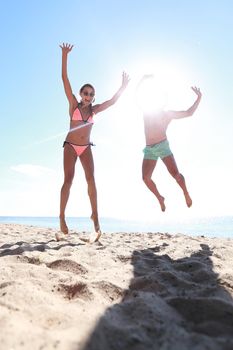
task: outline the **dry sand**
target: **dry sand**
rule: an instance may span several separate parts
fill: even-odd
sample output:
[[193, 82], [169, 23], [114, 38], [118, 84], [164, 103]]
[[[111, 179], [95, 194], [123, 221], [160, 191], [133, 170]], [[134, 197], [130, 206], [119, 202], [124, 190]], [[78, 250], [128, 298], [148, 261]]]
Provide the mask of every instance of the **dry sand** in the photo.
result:
[[80, 237], [88, 238], [88, 233], [71, 233], [66, 241], [56, 242], [54, 237], [56, 230], [22, 225], [0, 224], [0, 350], [24, 349], [37, 350], [48, 349], [71, 350], [136, 350], [151, 349], [174, 350], [207, 349], [212, 350], [233, 349], [233, 239], [194, 237], [180, 234], [144, 233], [130, 233], [103, 234], [101, 241], [91, 245], [83, 242]]

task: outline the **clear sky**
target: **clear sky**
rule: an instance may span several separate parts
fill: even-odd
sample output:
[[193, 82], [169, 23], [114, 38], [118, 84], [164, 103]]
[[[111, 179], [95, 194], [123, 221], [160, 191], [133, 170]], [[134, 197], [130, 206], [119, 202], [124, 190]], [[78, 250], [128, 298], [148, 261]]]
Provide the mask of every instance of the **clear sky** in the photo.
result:
[[[63, 89], [61, 77], [61, 50], [58, 45], [64, 41], [75, 45], [69, 59], [68, 73], [74, 92], [78, 92], [81, 85], [88, 81], [96, 87], [96, 102], [100, 103], [112, 97], [121, 84], [121, 74], [124, 69], [131, 77], [129, 86], [117, 104], [97, 116], [91, 139], [96, 145], [93, 149], [100, 216], [139, 219], [161, 219], [173, 217], [181, 221], [186, 217], [222, 215], [231, 215], [233, 192], [233, 163], [232, 159], [233, 141], [233, 118], [232, 114], [233, 94], [232, 84], [233, 80], [233, 4], [231, 0], [128, 0], [105, 1], [35, 0], [0, 0], [1, 83], [0, 126], [1, 130], [0, 165], [1, 178], [0, 187], [0, 215], [53, 216], [58, 215], [60, 189], [63, 180], [62, 145], [69, 126], [68, 105]], [[185, 176], [188, 188], [193, 199], [193, 208], [187, 209], [181, 190], [167, 172], [160, 160], [153, 177], [161, 193], [166, 199], [167, 211], [162, 213], [156, 200], [141, 181], [141, 164], [143, 155], [144, 137], [141, 113], [135, 105], [134, 90], [137, 82], [144, 73], [159, 72], [159, 79], [167, 84], [169, 108], [186, 109], [194, 102], [195, 96], [190, 87], [194, 85], [200, 87], [203, 93], [202, 102], [193, 117], [171, 122], [168, 131], [168, 137], [180, 171]], [[82, 167], [77, 162], [76, 173], [67, 210], [67, 216], [90, 216], [90, 207]]]

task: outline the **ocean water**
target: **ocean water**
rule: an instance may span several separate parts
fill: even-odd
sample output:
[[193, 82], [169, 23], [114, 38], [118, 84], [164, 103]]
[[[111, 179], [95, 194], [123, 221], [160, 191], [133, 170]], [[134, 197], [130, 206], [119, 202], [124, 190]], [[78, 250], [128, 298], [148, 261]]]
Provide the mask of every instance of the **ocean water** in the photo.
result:
[[[179, 233], [197, 236], [198, 235], [203, 235], [209, 237], [220, 237], [233, 238], [233, 216], [222, 216], [220, 217], [215, 217], [195, 218], [183, 221], [176, 221], [172, 220], [164, 221], [152, 221], [154, 222], [142, 221], [124, 220], [113, 218], [100, 218], [101, 230], [104, 232], [112, 233], [123, 232], [157, 232], [174, 234]], [[4, 216], [0, 216], [0, 223], [8, 223], [28, 225], [53, 228], [59, 228], [59, 221], [57, 217], [26, 217]], [[85, 217], [78, 218], [68, 217], [67, 219], [67, 223], [70, 229], [77, 230], [77, 232], [85, 231], [90, 232], [94, 229], [91, 220]]]

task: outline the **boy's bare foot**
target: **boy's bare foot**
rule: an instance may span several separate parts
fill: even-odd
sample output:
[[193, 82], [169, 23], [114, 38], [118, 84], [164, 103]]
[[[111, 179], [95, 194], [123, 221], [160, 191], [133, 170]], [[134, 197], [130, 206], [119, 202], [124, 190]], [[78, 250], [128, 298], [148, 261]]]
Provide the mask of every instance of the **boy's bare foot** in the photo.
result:
[[165, 203], [163, 202], [165, 202], [165, 198], [161, 196], [159, 199], [158, 198], [161, 208], [161, 210], [164, 212], [166, 209]]
[[188, 192], [186, 193], [184, 193], [185, 198], [187, 206], [190, 207], [192, 206], [192, 200]]

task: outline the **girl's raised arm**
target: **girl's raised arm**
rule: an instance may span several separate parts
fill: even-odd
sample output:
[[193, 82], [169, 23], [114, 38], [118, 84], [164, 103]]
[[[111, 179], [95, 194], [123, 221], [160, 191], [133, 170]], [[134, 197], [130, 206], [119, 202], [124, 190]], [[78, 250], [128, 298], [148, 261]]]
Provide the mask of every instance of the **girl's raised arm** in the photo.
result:
[[65, 93], [69, 102], [71, 108], [71, 105], [72, 107], [74, 101], [74, 97], [70, 83], [68, 78], [67, 69], [67, 60], [68, 54], [72, 49], [73, 47], [74, 46], [66, 43], [65, 45], [64, 43], [61, 45], [60, 46], [62, 50], [62, 77]]
[[116, 93], [114, 94], [112, 98], [102, 103], [95, 106], [94, 107], [94, 112], [95, 114], [103, 111], [111, 106], [116, 103], [116, 102], [119, 98], [127, 86], [130, 80], [128, 75], [124, 72], [122, 74], [122, 83], [120, 87]]

